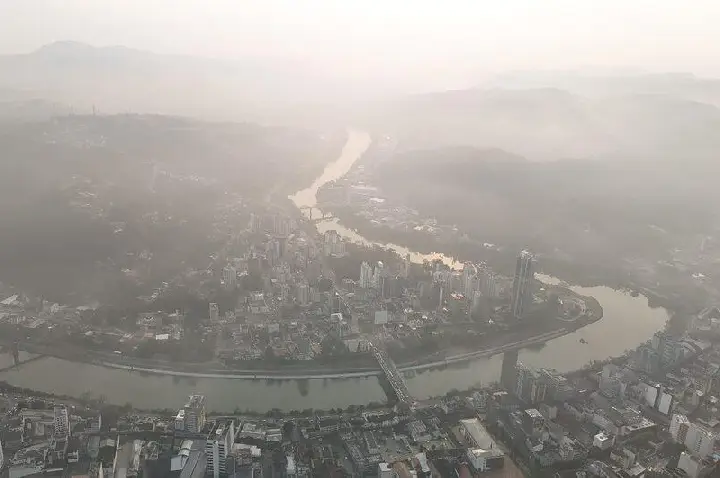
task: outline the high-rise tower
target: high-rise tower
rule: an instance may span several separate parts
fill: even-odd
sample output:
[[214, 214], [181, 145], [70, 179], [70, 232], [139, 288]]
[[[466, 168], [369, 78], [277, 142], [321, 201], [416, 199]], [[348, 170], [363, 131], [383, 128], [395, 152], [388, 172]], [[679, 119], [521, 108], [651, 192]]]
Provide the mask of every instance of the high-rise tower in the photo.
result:
[[533, 268], [533, 263], [534, 257], [529, 251], [523, 250], [518, 257], [514, 276], [511, 303], [511, 312], [513, 317], [520, 320], [524, 317], [527, 307], [532, 300], [531, 286], [534, 275]]
[[361, 265], [359, 284], [359, 287], [363, 289], [369, 289], [372, 285], [372, 269], [368, 262], [363, 261]]

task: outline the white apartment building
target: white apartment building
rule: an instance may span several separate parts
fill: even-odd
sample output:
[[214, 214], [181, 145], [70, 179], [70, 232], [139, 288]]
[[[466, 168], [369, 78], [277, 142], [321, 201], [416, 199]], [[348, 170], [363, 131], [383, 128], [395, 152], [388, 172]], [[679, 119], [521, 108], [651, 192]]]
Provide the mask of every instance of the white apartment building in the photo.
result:
[[209, 434], [206, 441], [206, 457], [207, 461], [206, 470], [206, 474], [215, 478], [227, 477], [227, 458], [232, 449], [235, 437], [235, 421], [231, 418], [226, 419], [219, 419], [215, 424]]

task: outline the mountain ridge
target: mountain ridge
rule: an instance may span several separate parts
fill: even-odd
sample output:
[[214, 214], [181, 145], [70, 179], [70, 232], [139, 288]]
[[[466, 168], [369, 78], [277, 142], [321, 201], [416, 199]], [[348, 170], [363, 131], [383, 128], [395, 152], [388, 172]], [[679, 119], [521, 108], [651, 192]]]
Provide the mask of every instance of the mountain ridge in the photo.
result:
[[159, 53], [116, 45], [99, 47], [80, 42], [60, 41], [45, 45], [31, 52], [0, 56], [0, 90], [28, 92], [36, 97], [72, 105], [77, 111], [90, 113], [94, 105], [105, 113], [123, 113], [131, 111], [189, 116], [213, 120], [243, 120], [258, 121], [262, 114], [280, 105], [316, 101], [321, 98], [337, 96], [341, 90], [333, 78], [292, 59], [247, 57], [233, 60]]
[[720, 109], [712, 104], [667, 94], [637, 92], [604, 97], [590, 97], [553, 87], [521, 90], [505, 89], [473, 89], [434, 93], [395, 100], [368, 109], [365, 119], [368, 128], [396, 137], [401, 150], [430, 149], [456, 145], [465, 145], [480, 148], [498, 148], [519, 154], [535, 161], [547, 161], [562, 158], [626, 160], [637, 160], [712, 162], [720, 145]]

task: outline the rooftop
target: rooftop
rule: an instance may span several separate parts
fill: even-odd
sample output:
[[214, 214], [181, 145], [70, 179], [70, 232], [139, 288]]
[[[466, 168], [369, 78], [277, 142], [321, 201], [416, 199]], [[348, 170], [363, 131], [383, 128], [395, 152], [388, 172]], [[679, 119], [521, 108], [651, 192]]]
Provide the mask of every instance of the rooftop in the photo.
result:
[[541, 419], [543, 418], [541, 413], [536, 409], [529, 409], [525, 410], [525, 413], [533, 419]]
[[226, 418], [222, 419], [218, 419], [212, 427], [208, 436], [208, 439], [218, 439], [225, 436], [226, 433], [233, 429], [234, 425], [234, 419], [230, 418]]
[[460, 421], [461, 425], [465, 428], [474, 441], [477, 448], [482, 449], [489, 450], [497, 447], [494, 441], [482, 425], [478, 419], [474, 418], [472, 419], [465, 419]]
[[201, 395], [192, 395], [188, 397], [188, 400], [184, 407], [197, 409], [201, 408], [205, 406], [205, 396]]
[[501, 449], [497, 448], [489, 449], [478, 448], [468, 449], [468, 455], [472, 455], [473, 458], [488, 458], [500, 456], [504, 455], [504, 453]]

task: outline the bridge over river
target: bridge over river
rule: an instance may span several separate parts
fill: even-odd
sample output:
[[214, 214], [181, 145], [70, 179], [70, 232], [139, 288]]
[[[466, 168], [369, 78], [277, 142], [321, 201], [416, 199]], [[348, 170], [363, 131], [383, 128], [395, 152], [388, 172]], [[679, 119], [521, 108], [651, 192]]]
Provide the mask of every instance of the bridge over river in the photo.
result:
[[403, 376], [398, 370], [395, 364], [384, 350], [370, 343], [370, 348], [381, 369], [389, 384], [392, 388], [400, 402], [413, 408], [416, 402], [411, 395]]
[[470, 352], [434, 362], [417, 365], [404, 366], [399, 369], [383, 348], [370, 343], [370, 348], [381, 369], [382, 373], [388, 381], [399, 401], [413, 408], [417, 403], [410, 393], [403, 375], [406, 372], [447, 365], [472, 359], [500, 354], [504, 354], [504, 363], [508, 361], [513, 369], [517, 362], [517, 352], [522, 349], [534, 345], [544, 343], [568, 333], [567, 329], [563, 328], [555, 331], [551, 331], [521, 340], [515, 341], [474, 352]]

